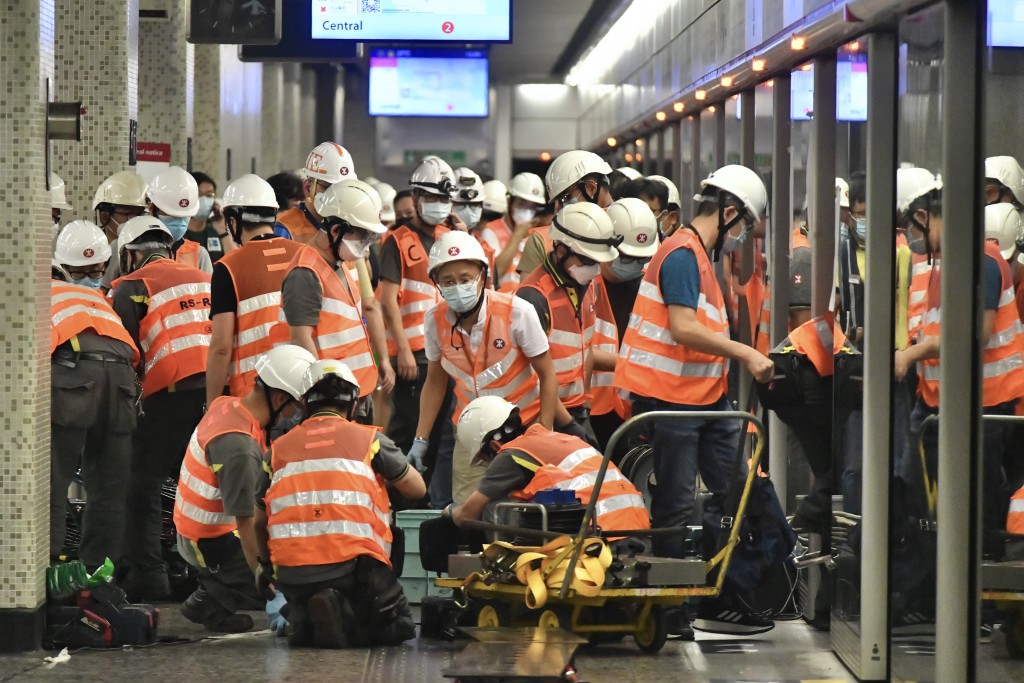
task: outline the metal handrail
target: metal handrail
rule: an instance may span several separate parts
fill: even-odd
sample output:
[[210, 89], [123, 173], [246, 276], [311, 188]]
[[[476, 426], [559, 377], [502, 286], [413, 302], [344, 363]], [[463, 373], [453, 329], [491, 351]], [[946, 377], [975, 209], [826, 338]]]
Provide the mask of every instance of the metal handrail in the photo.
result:
[[[745, 423], [753, 423], [758, 437], [758, 444], [754, 451], [748, 471], [743, 493], [738, 506], [726, 548], [726, 553], [716, 581], [716, 587], [720, 593], [732, 551], [739, 539], [739, 528], [746, 506], [748, 493], [759, 464], [764, 442], [765, 427], [758, 417], [750, 413], [742, 411], [652, 411], [631, 417], [624, 422], [609, 438], [592, 492], [586, 508], [579, 532], [573, 543], [567, 545], [564, 551], [572, 554], [559, 594], [561, 600], [566, 597], [578, 560], [583, 548], [583, 542], [592, 519], [610, 460], [620, 439], [635, 426], [658, 419], [703, 419], [707, 420], [728, 419], [740, 419]], [[553, 564], [557, 565], [565, 555], [560, 553]]]

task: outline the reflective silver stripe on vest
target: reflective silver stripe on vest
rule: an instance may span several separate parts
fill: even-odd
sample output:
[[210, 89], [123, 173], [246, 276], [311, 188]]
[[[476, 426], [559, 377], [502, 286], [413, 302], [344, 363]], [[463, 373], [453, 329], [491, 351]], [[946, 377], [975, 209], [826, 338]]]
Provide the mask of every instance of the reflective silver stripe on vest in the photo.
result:
[[1006, 306], [1015, 301], [1015, 293], [1012, 286], [1001, 291], [1001, 295], [998, 303], [998, 307]]
[[1018, 498], [1013, 498], [1010, 502], [1009, 512], [1014, 513], [1024, 513], [1024, 499]]
[[434, 300], [425, 299], [402, 305], [399, 310], [401, 316], [405, 316], [414, 313], [426, 312], [437, 304]]
[[636, 317], [636, 320], [631, 319], [630, 323], [630, 327], [635, 330], [641, 336], [663, 344], [674, 346], [678, 345], [672, 337], [670, 330], [658, 326], [648, 321], [641, 322], [642, 318]]
[[208, 309], [200, 309], [196, 310], [191, 310], [163, 317], [161, 322], [166, 329], [189, 324], [207, 322], [209, 319], [209, 313]]
[[535, 385], [531, 390], [516, 402], [521, 411], [525, 409], [538, 399], [540, 390], [539, 385]]
[[123, 324], [119, 316], [110, 313], [104, 310], [85, 305], [74, 305], [60, 311], [52, 316], [51, 323], [55, 326], [70, 317], [78, 313], [84, 313], [92, 317], [105, 319], [122, 327]]
[[577, 466], [589, 459], [595, 457], [602, 457], [601, 453], [592, 447], [588, 446], [577, 450], [565, 456], [558, 465], [558, 468], [565, 471], [571, 471]]
[[498, 387], [480, 389], [476, 392], [478, 396], [497, 396], [502, 398], [506, 398], [513, 394], [524, 382], [528, 380], [530, 374], [533, 372], [532, 367], [527, 366], [522, 372], [506, 384]]
[[594, 329], [596, 333], [611, 339], [617, 339], [617, 329], [614, 324], [613, 324], [601, 319], [595, 319]]
[[[594, 487], [599, 472], [595, 471], [579, 475], [570, 480], [565, 481], [556, 485], [556, 489], [578, 491]], [[625, 479], [618, 470], [609, 469], [606, 473], [604, 482], [620, 481]]]
[[581, 334], [554, 329], [552, 329], [549, 335], [549, 343], [576, 348], [582, 348], [583, 344], [583, 337]]
[[910, 295], [909, 301], [913, 304], [917, 304], [924, 303], [927, 297], [927, 290], [914, 290]]
[[149, 309], [154, 309], [173, 300], [183, 297], [210, 293], [210, 283], [194, 283], [178, 285], [161, 291], [150, 297], [148, 303]]
[[475, 384], [478, 389], [486, 387], [505, 376], [517, 361], [519, 360], [520, 352], [517, 347], [512, 347], [508, 353], [502, 359], [480, 372], [475, 379]]
[[440, 297], [438, 289], [432, 283], [428, 284], [417, 280], [407, 278], [403, 278], [400, 285], [401, 289], [406, 290], [420, 294], [434, 297], [435, 303]]
[[423, 323], [404, 328], [404, 333], [407, 339], [411, 339], [424, 336], [425, 332], [425, 327]]
[[594, 387], [608, 387], [613, 386], [614, 373], [609, 371], [601, 371], [592, 373], [591, 386]]
[[704, 293], [700, 293], [697, 304], [699, 308], [703, 310], [708, 318], [716, 322], [721, 323], [725, 320], [725, 314], [724, 310], [720, 310], [711, 304]]
[[1024, 366], [1024, 360], [1019, 353], [1014, 353], [1013, 355], [996, 361], [988, 362], [983, 364], [983, 377], [987, 379], [1004, 375], [1018, 368]]
[[317, 335], [316, 339], [317, 345], [322, 351], [346, 345], [358, 341], [366, 336], [366, 332], [361, 325], [357, 325], [345, 330], [334, 333]]
[[298, 538], [307, 538], [335, 534], [361, 537], [378, 542], [383, 547], [384, 541], [375, 533], [370, 524], [338, 520], [299, 523], [289, 523], [271, 524], [268, 529], [271, 540], [276, 540]]
[[614, 496], [598, 501], [595, 507], [595, 515], [600, 516], [613, 512], [630, 508], [635, 508], [643, 510], [646, 515], [646, 508], [641, 495], [634, 493], [627, 493]]
[[361, 316], [357, 308], [343, 301], [337, 299], [329, 298], [325, 296], [322, 301], [322, 311], [344, 317], [350, 320], [357, 321], [361, 320]]
[[271, 328], [278, 323], [275, 322], [270, 322], [261, 324], [249, 329], [241, 331], [238, 336], [238, 345], [241, 346], [253, 343], [262, 340], [269, 336]]
[[576, 352], [570, 356], [553, 360], [553, 365], [556, 373], [570, 372], [582, 366], [583, 362], [582, 353]]
[[1021, 323], [1016, 317], [1010, 327], [1000, 332], [991, 335], [988, 344], [984, 347], [987, 349], [996, 349], [1007, 345], [1019, 334], [1021, 334]]
[[641, 366], [677, 377], [716, 378], [723, 376], [724, 364], [719, 362], [711, 363], [685, 363], [666, 357], [634, 349], [629, 349], [629, 361]]
[[210, 342], [210, 335], [206, 334], [199, 334], [195, 335], [189, 335], [179, 338], [171, 340], [169, 344], [164, 344], [151, 359], [148, 359], [145, 368], [147, 373], [157, 363], [172, 352], [179, 352], [199, 346], [209, 346]]
[[372, 468], [364, 462], [345, 458], [327, 458], [323, 459], [298, 461], [289, 463], [279, 470], [275, 471], [272, 478], [272, 483], [278, 482], [284, 478], [299, 474], [327, 472], [342, 472], [364, 477], [377, 485], [376, 479]]
[[290, 507], [313, 505], [349, 505], [370, 508], [374, 507], [374, 502], [370, 496], [364, 492], [345, 490], [318, 490], [314, 491], [305, 491], [279, 497], [268, 501], [268, 507], [272, 514], [277, 514]]
[[221, 512], [213, 512], [204, 510], [184, 500], [180, 496], [176, 495], [175, 505], [185, 517], [200, 524], [209, 526], [222, 525], [231, 525], [235, 524], [235, 517]]
[[444, 356], [442, 356], [441, 361], [442, 367], [445, 371], [448, 374], [458, 381], [463, 386], [471, 391], [475, 390], [475, 383], [473, 377], [463, 372]]
[[583, 380], [578, 380], [570, 384], [558, 386], [558, 394], [560, 398], [571, 398], [583, 394]]
[[275, 291], [251, 297], [239, 302], [237, 312], [239, 316], [248, 314], [260, 310], [274, 306], [280, 306], [281, 295], [279, 291]]
[[659, 304], [665, 305], [662, 295], [658, 286], [645, 280], [641, 282], [638, 294]]

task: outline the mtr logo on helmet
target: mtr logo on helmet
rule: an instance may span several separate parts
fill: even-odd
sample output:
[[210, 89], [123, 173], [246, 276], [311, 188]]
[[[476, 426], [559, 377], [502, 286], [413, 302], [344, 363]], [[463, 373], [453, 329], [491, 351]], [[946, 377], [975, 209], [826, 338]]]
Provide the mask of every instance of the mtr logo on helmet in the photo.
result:
[[190, 200], [186, 198], [182, 198], [178, 203], [179, 207], [182, 208], [188, 208], [190, 204]]
[[449, 256], [457, 256], [460, 254], [460, 250], [457, 246], [453, 246], [448, 249], [448, 252], [447, 252]]
[[93, 257], [95, 253], [93, 249], [91, 248], [86, 248], [83, 252], [83, 257], [88, 258], [89, 258]]
[[636, 235], [636, 242], [637, 242], [641, 244], [648, 242], [648, 238], [647, 234], [643, 233], [640, 233]]

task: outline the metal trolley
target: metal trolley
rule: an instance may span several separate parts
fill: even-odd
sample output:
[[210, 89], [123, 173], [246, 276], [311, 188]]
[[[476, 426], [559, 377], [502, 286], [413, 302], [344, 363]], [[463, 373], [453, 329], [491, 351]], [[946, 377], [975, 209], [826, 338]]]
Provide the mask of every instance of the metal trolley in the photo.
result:
[[[665, 607], [678, 606], [691, 596], [714, 597], [720, 595], [734, 549], [740, 540], [740, 530], [754, 478], [757, 474], [764, 443], [764, 425], [755, 415], [741, 411], [656, 411], [635, 416], [626, 421], [610, 438], [578, 534], [558, 552], [552, 564], [556, 565], [567, 557], [569, 562], [565, 578], [556, 594], [553, 590], [542, 608], [531, 610], [526, 606], [527, 586], [517, 583], [500, 582], [488, 574], [473, 574], [465, 578], [436, 578], [436, 586], [452, 589], [463, 604], [473, 603], [478, 608], [477, 626], [491, 628], [517, 626], [533, 626], [564, 629], [588, 639], [593, 643], [616, 640], [630, 634], [641, 651], [654, 654], [664, 646], [668, 635]], [[589, 533], [597, 501], [612, 454], [621, 438], [635, 427], [655, 420], [696, 419], [737, 419], [753, 424], [757, 438], [743, 489], [724, 550], [709, 563], [699, 559], [675, 560], [688, 564], [691, 571], [686, 574], [693, 582], [686, 585], [655, 587], [603, 587], [592, 597], [580, 595], [569, 586]], [[683, 533], [684, 528], [649, 530], [649, 533]], [[717, 567], [719, 571], [713, 585], [707, 585], [706, 576]], [[496, 528], [481, 522], [480, 528]]]

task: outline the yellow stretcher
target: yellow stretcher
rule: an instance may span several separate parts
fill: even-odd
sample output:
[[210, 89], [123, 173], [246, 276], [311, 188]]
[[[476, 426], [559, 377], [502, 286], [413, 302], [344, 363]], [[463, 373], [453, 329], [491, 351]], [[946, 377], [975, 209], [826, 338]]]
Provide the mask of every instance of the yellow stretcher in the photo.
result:
[[[644, 653], [657, 653], [664, 645], [668, 636], [665, 607], [680, 606], [689, 596], [717, 597], [721, 592], [735, 546], [739, 543], [741, 526], [754, 478], [757, 474], [764, 443], [764, 426], [756, 416], [742, 411], [655, 411], [635, 416], [625, 422], [610, 438], [579, 532], [575, 538], [560, 544], [546, 564], [548, 571], [565, 572], [558, 591], [550, 590], [539, 608], [533, 609], [527, 606], [530, 590], [525, 583], [499, 582], [491, 575], [476, 573], [466, 578], [437, 578], [436, 586], [453, 589], [458, 603], [477, 607], [477, 626], [486, 628], [533, 626], [564, 629], [595, 642], [608, 642], [630, 634]], [[757, 438], [743, 490], [725, 547], [705, 565], [705, 575], [719, 568], [715, 582], [673, 587], [599, 587], [594, 590], [573, 590], [572, 584], [585, 547], [592, 540], [591, 522], [610, 459], [619, 440], [636, 426], [655, 419], [739, 419], [754, 426]]]

